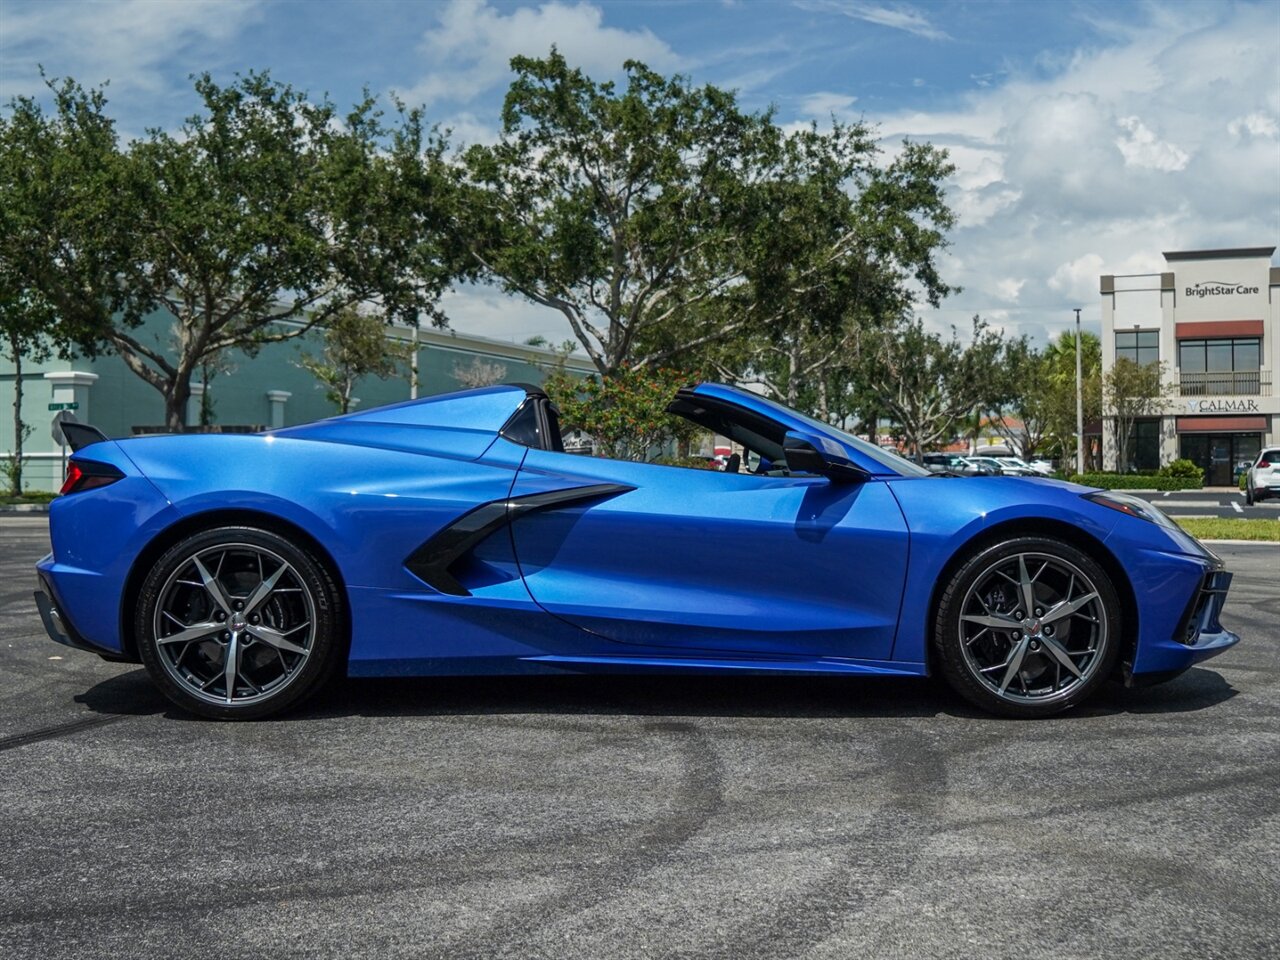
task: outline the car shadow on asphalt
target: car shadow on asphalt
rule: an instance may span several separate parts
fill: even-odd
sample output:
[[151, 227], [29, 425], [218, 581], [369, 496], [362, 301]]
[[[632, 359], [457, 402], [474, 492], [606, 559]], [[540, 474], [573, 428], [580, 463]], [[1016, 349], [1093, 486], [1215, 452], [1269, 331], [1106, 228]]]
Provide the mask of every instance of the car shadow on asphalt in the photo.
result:
[[[351, 716], [582, 715], [784, 718], [934, 717], [942, 715], [995, 719], [968, 704], [938, 680], [912, 678], [574, 675], [561, 677], [529, 676], [350, 679], [336, 681], [300, 709], [283, 715], [282, 720]], [[1197, 667], [1167, 683], [1153, 687], [1128, 689], [1110, 683], [1074, 713], [1078, 716], [1194, 712], [1224, 703], [1238, 693], [1219, 673]], [[74, 698], [93, 712], [116, 715], [155, 715], [184, 720], [195, 719], [170, 705], [141, 670], [133, 670], [97, 684]]]

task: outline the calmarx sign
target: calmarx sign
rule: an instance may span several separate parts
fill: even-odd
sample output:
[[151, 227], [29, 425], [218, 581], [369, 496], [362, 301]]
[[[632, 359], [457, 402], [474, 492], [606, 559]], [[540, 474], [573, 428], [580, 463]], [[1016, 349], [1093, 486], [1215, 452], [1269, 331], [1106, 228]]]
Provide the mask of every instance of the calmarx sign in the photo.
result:
[[1186, 404], [1188, 411], [1192, 413], [1235, 413], [1260, 412], [1256, 400], [1250, 399], [1203, 399], [1201, 400], [1188, 400]]

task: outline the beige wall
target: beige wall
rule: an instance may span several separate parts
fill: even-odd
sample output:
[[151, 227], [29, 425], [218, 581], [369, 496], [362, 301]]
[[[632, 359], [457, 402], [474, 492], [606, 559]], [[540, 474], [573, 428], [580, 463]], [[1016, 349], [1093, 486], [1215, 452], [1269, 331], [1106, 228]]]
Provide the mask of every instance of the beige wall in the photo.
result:
[[[1169, 253], [1167, 272], [1132, 276], [1105, 275], [1102, 279], [1102, 351], [1104, 372], [1115, 363], [1114, 332], [1135, 329], [1160, 331], [1160, 356], [1170, 380], [1171, 397], [1161, 429], [1161, 462], [1169, 462], [1180, 453], [1175, 417], [1200, 413], [1203, 406], [1213, 407], [1215, 401], [1251, 400], [1250, 411], [1270, 416], [1270, 430], [1262, 436], [1264, 444], [1280, 444], [1280, 329], [1280, 271], [1271, 267], [1272, 250], [1254, 249], [1243, 251], [1211, 251], [1191, 256]], [[1178, 377], [1176, 323], [1260, 319], [1264, 324], [1261, 364], [1264, 383], [1270, 383], [1261, 396], [1181, 398], [1173, 387]], [[1104, 468], [1116, 469], [1116, 447], [1110, 426], [1104, 422]]]

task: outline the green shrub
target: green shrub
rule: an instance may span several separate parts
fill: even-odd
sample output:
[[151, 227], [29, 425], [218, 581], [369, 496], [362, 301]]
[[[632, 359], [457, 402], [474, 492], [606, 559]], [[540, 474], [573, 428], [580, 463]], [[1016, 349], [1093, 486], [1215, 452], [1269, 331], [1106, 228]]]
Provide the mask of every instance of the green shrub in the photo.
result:
[[1203, 483], [1204, 473], [1203, 469], [1188, 459], [1178, 459], [1160, 468], [1157, 475], [1163, 477], [1195, 478], [1201, 486]]
[[1163, 491], [1170, 491], [1200, 489], [1203, 485], [1201, 477], [1193, 477], [1103, 473], [1075, 474], [1070, 478], [1072, 482], [1088, 486], [1119, 490], [1132, 489], [1151, 489]]

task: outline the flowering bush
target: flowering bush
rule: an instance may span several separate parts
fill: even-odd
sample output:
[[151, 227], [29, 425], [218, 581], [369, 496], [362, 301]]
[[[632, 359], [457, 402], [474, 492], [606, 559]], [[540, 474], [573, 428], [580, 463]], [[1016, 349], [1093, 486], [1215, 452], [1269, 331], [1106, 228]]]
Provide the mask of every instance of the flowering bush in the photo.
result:
[[614, 459], [641, 461], [667, 453], [666, 447], [674, 441], [690, 440], [699, 429], [684, 419], [667, 414], [666, 409], [679, 388], [697, 378], [686, 372], [663, 368], [655, 370], [624, 370], [607, 377], [594, 375], [580, 379], [559, 371], [552, 373], [542, 386], [561, 411], [562, 429], [576, 428], [593, 437], [597, 454]]

